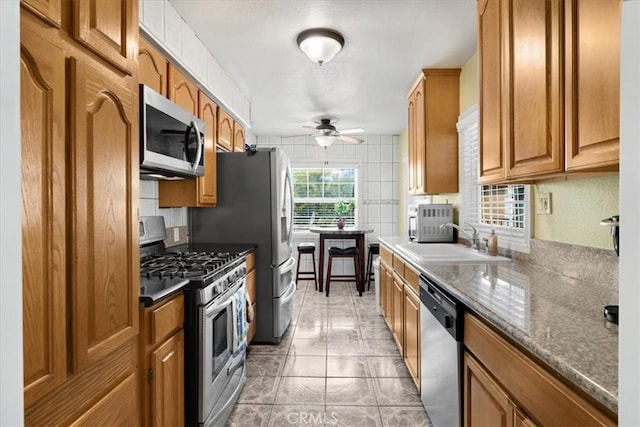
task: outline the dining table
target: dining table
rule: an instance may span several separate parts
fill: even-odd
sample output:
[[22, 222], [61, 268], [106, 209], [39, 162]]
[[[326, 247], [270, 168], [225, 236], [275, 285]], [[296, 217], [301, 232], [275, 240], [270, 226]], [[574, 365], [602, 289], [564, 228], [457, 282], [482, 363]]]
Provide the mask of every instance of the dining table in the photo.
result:
[[364, 290], [365, 246], [365, 235], [374, 231], [372, 229], [349, 227], [345, 227], [341, 229], [337, 227], [311, 227], [308, 231], [319, 234], [319, 292], [323, 292], [324, 280], [324, 272], [325, 266], [324, 262], [325, 256], [325, 240], [355, 240], [355, 246], [358, 250], [359, 273], [356, 278], [357, 286], [360, 296]]

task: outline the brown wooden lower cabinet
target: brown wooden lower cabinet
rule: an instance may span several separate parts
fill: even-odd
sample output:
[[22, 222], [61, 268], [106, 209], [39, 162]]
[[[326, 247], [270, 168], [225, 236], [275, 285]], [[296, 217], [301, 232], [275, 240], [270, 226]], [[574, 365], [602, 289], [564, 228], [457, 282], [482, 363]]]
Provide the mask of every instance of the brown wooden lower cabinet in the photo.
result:
[[420, 301], [418, 297], [409, 286], [405, 286], [404, 291], [404, 361], [416, 385], [420, 390]]
[[247, 255], [246, 262], [247, 267], [246, 286], [248, 295], [251, 302], [251, 306], [254, 314], [254, 321], [248, 325], [247, 338], [247, 344], [250, 344], [254, 337], [256, 333], [257, 326], [256, 319], [257, 310], [256, 297], [256, 274], [254, 266], [255, 266], [255, 253], [251, 253]]
[[393, 327], [392, 332], [395, 340], [400, 350], [401, 355], [403, 354], [404, 338], [404, 285], [402, 281], [398, 276], [394, 274], [392, 290], [393, 295], [392, 298], [392, 306], [393, 304], [392, 313], [393, 313], [392, 322]]
[[140, 338], [141, 349], [140, 380], [142, 399], [142, 424], [146, 426], [177, 426], [184, 425], [184, 333], [183, 329], [184, 313], [184, 294], [179, 294], [166, 301], [161, 302], [154, 306], [140, 309], [140, 323], [142, 328]]
[[499, 333], [467, 311], [464, 320], [464, 341], [467, 351], [464, 362], [464, 422], [466, 426], [499, 425], [537, 425], [612, 426], [617, 424], [616, 415], [574, 387], [559, 379], [558, 375], [523, 352]]

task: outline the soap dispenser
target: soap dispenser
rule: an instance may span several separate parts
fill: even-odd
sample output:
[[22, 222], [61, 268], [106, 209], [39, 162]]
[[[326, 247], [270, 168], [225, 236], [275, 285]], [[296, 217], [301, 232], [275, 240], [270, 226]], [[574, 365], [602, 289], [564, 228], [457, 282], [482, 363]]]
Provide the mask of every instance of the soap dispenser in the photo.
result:
[[495, 233], [495, 229], [492, 229], [487, 242], [487, 251], [488, 255], [492, 256], [496, 256], [498, 253], [498, 237]]

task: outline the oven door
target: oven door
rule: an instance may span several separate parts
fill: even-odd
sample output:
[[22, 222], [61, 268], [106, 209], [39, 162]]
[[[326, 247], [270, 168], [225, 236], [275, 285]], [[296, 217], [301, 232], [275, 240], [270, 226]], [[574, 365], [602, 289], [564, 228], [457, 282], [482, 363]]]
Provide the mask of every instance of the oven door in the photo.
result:
[[[233, 312], [232, 297], [245, 282], [244, 278], [235, 283], [232, 288], [227, 291], [223, 297], [216, 300], [205, 306], [199, 308], [199, 330], [200, 334], [199, 353], [199, 370], [201, 374], [198, 379], [200, 392], [198, 405], [200, 422], [206, 420], [223, 392], [234, 370], [234, 359], [232, 355], [233, 331]], [[241, 364], [244, 359], [244, 354], [237, 358]]]

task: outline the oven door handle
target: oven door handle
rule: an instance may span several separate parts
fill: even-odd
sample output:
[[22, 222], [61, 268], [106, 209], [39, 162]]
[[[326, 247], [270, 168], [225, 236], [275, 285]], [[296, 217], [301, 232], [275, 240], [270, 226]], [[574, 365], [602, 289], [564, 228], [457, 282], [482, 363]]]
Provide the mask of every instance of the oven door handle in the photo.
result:
[[233, 374], [234, 373], [245, 364], [245, 360], [246, 358], [243, 354], [243, 356], [239, 361], [239, 362], [227, 368], [227, 376], [232, 376]]
[[232, 304], [233, 299], [229, 298], [228, 300], [224, 302], [219, 305], [215, 304], [211, 307], [207, 308], [205, 314], [207, 318], [208, 319], [216, 315], [220, 312], [222, 311]]

